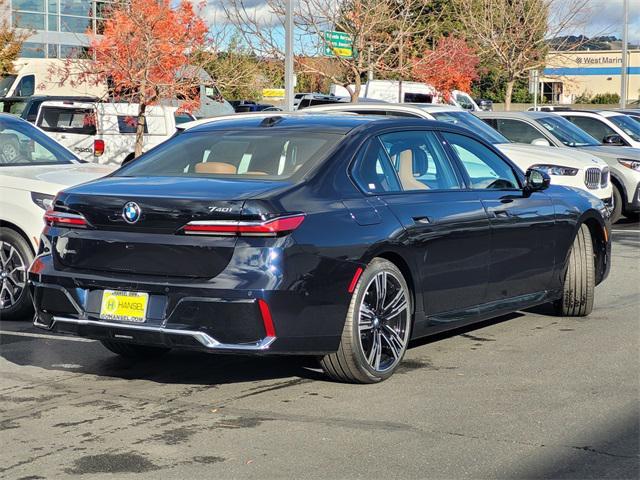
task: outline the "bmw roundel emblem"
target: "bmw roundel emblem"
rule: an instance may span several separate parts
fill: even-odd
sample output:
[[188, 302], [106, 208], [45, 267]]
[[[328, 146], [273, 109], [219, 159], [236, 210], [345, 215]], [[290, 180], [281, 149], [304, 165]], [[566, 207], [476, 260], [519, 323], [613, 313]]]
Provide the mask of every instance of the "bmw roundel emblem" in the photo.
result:
[[132, 224], [136, 223], [140, 218], [141, 214], [141, 210], [139, 206], [134, 202], [128, 202], [123, 206], [122, 216], [127, 223]]

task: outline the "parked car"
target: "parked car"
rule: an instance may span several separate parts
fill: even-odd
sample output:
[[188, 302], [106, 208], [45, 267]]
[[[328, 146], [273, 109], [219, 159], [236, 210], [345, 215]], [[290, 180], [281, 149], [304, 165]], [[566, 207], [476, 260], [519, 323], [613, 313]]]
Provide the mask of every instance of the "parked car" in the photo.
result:
[[96, 97], [78, 96], [73, 97], [67, 96], [51, 96], [39, 95], [41, 96], [21, 97], [12, 97], [0, 98], [0, 111], [16, 115], [31, 123], [35, 124], [40, 106], [44, 101], [66, 101], [89, 102], [96, 102], [100, 100]]
[[628, 109], [617, 109], [613, 111], [617, 112], [622, 113], [626, 115], [639, 122], [640, 122], [640, 109], [626, 108]]
[[493, 101], [491, 100], [478, 98], [476, 99], [475, 100], [476, 104], [478, 105], [480, 110], [485, 111], [493, 111]]
[[[138, 104], [60, 101], [54, 102], [47, 101], [42, 104], [35, 124], [57, 141], [73, 151], [82, 159], [99, 163], [117, 165], [134, 157]], [[177, 107], [161, 106], [147, 107], [145, 118], [144, 149], [147, 150], [164, 141], [176, 132], [176, 117]], [[188, 114], [188, 120], [194, 117]]]
[[470, 113], [453, 106], [422, 104], [387, 104], [373, 105], [349, 104], [347, 105], [331, 105], [310, 108], [307, 112], [342, 112], [362, 114], [412, 117], [443, 121], [464, 127], [483, 137], [498, 148], [524, 171], [534, 166], [550, 175], [553, 184], [569, 186], [586, 190], [610, 205], [612, 194], [612, 188], [609, 181], [609, 172], [606, 163], [594, 156], [584, 153], [568, 151], [559, 151], [548, 146], [519, 145], [513, 143]]
[[553, 105], [542, 105], [544, 106], [530, 107], [526, 110], [529, 111], [552, 112], [565, 111], [570, 111], [573, 109], [569, 106]]
[[25, 121], [13, 116], [0, 113], [0, 306], [0, 317], [7, 320], [22, 318], [30, 309], [31, 303], [26, 286], [27, 268], [33, 259], [39, 244], [40, 233], [44, 225], [42, 220], [45, 210], [50, 207], [56, 193], [63, 188], [97, 178], [111, 172], [110, 168], [82, 163], [74, 154], [58, 144], [41, 131]]
[[553, 113], [537, 112], [493, 112], [476, 114], [511, 141], [528, 144], [542, 144], [557, 147], [570, 148], [591, 154], [605, 161], [609, 165], [612, 188], [612, 223], [616, 223], [623, 215], [636, 220], [640, 211], [640, 150], [631, 148], [623, 148], [608, 146], [604, 146], [586, 132], [564, 118]]
[[626, 115], [615, 111], [561, 111], [556, 113], [560, 115], [586, 132], [604, 145], [622, 146], [629, 147], [640, 148], [640, 123], [639, 123]]
[[606, 279], [610, 263], [609, 227], [603, 202], [583, 191], [550, 185], [547, 174], [533, 169], [524, 174], [499, 150], [468, 130], [448, 123], [351, 115], [257, 114], [196, 124], [105, 178], [63, 191], [46, 214], [45, 238], [28, 274], [40, 328], [98, 339], [105, 347], [120, 355], [149, 357], [166, 353], [170, 348], [259, 355], [296, 354], [320, 356], [323, 368], [334, 380], [371, 383], [387, 379], [400, 365], [409, 340], [550, 301], [562, 315], [587, 316], [594, 306], [594, 286]]
[[271, 104], [261, 104], [254, 101], [248, 100], [233, 100], [229, 102], [234, 109], [236, 113], [256, 112], [264, 110], [274, 106]]

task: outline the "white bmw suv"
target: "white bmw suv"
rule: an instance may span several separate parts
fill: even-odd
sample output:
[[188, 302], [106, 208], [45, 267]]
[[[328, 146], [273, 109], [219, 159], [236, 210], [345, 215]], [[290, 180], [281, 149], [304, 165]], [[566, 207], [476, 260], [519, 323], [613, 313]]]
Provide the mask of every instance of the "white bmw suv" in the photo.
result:
[[103, 176], [111, 172], [114, 168], [81, 162], [74, 154], [54, 141], [43, 132], [29, 123], [16, 117], [0, 113], [0, 317], [4, 320], [22, 319], [32, 308], [26, 283], [28, 268], [37, 250], [40, 234], [44, 225], [43, 216], [59, 190]]

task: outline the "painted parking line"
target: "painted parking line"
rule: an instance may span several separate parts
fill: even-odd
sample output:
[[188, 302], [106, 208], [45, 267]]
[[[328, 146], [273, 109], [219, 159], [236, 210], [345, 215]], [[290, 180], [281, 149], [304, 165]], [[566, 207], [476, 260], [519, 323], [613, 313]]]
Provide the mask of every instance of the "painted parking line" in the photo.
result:
[[38, 338], [58, 340], [63, 340], [81, 342], [95, 342], [95, 340], [84, 338], [59, 335], [53, 335], [36, 333], [26, 332], [0, 331], [0, 336], [12, 336], [25, 337]]

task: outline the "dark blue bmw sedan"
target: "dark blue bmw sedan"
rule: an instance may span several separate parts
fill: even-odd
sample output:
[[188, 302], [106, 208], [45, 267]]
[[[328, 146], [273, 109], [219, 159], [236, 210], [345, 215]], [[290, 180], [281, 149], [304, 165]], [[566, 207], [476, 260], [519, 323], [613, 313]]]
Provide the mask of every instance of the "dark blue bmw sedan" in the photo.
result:
[[154, 356], [175, 348], [227, 353], [315, 355], [330, 378], [348, 382], [371, 383], [390, 377], [401, 362], [409, 340], [539, 304], [553, 303], [560, 315], [588, 316], [594, 305], [594, 287], [608, 275], [610, 257], [609, 228], [605, 206], [589, 193], [551, 185], [545, 173], [531, 170], [524, 174], [497, 150], [472, 133], [448, 124], [415, 119], [392, 119], [329, 115], [279, 115], [216, 120], [193, 126], [105, 178], [62, 191], [46, 215], [40, 251], [29, 272], [37, 327], [101, 340], [107, 349], [124, 356]]

